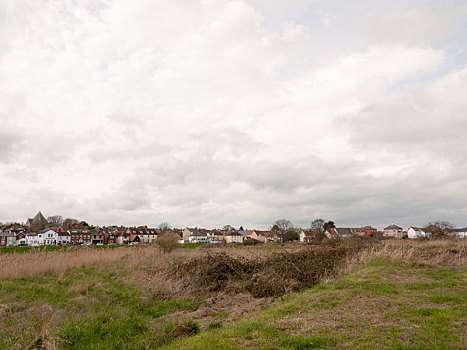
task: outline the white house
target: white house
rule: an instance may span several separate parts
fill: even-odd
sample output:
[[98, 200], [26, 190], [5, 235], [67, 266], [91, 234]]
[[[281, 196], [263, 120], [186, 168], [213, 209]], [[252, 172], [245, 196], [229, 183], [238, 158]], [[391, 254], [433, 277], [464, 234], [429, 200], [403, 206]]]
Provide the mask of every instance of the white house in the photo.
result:
[[40, 245], [40, 241], [37, 233], [28, 233], [26, 236], [27, 245], [30, 246], [38, 246]]
[[305, 230], [301, 229], [299, 235], [299, 241], [302, 242], [310, 242], [313, 240], [314, 232], [311, 230]]
[[53, 230], [49, 229], [44, 229], [38, 233], [39, 245], [48, 245], [46, 246], [54, 245], [58, 245], [59, 241], [59, 237], [57, 232]]
[[58, 235], [58, 239], [57, 244], [60, 245], [70, 245], [71, 243], [71, 237], [69, 233], [67, 232], [59, 232]]
[[415, 227], [410, 227], [407, 232], [407, 234], [408, 238], [413, 239], [427, 237], [431, 235], [427, 232], [426, 232], [419, 228]]
[[241, 233], [234, 231], [229, 233], [225, 236], [225, 242], [228, 243], [243, 243], [244, 237]]
[[116, 244], [121, 245], [130, 243], [129, 242], [129, 234], [126, 232], [128, 231], [115, 231], [115, 238]]
[[147, 228], [142, 230], [142, 234], [139, 235], [140, 239], [141, 239], [141, 243], [145, 243], [150, 244], [156, 241], [158, 237], [156, 230], [157, 229], [151, 228], [153, 229]]
[[157, 234], [156, 229], [152, 228], [142, 227], [139, 227], [135, 228], [130, 228], [125, 232], [131, 236], [133, 235], [137, 235], [140, 239], [140, 243], [144, 243], [148, 244], [152, 243], [157, 240]]
[[185, 243], [208, 243], [212, 240], [210, 239], [212, 238], [208, 237], [207, 233], [197, 228], [188, 228], [188, 227], [184, 229], [182, 233], [182, 237]]
[[209, 243], [209, 237], [205, 236], [191, 235], [188, 238], [188, 243]]
[[27, 240], [26, 235], [25, 233], [21, 233], [17, 235], [16, 236], [16, 245], [19, 246], [26, 246], [27, 244]]
[[459, 237], [460, 238], [466, 238], [467, 236], [467, 227], [463, 227], [465, 228], [460, 228], [451, 230], [450, 235]]

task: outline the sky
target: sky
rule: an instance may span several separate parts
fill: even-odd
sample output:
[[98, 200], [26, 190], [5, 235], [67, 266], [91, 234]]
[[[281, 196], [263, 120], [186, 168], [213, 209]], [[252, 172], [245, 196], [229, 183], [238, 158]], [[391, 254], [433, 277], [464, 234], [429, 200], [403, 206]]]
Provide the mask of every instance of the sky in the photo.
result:
[[212, 228], [226, 225], [265, 228], [283, 217], [306, 229], [316, 217], [334, 221], [338, 227], [371, 225], [381, 229], [394, 222], [400, 226], [422, 226], [431, 221], [442, 219], [461, 227], [467, 224], [467, 1], [394, 0], [342, 1], [332, 0], [189, 0], [0, 0], [0, 222], [23, 221], [41, 211], [46, 216], [58, 215], [80, 219], [96, 225], [157, 225], [164, 221], [175, 227], [194, 226]]

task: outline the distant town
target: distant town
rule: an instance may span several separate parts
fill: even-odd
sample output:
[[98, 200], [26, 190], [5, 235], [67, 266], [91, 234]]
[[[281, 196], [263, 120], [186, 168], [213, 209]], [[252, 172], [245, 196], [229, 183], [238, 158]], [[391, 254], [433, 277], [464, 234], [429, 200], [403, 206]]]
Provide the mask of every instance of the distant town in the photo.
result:
[[167, 223], [162, 223], [157, 227], [152, 228], [147, 226], [130, 227], [120, 226], [105, 226], [101, 227], [88, 224], [87, 222], [69, 218], [64, 219], [59, 215], [46, 218], [40, 211], [32, 218], [28, 218], [25, 223], [0, 223], [0, 246], [29, 246], [36, 247], [41, 246], [74, 245], [124, 245], [151, 244], [156, 242], [158, 237], [171, 234], [180, 244], [193, 243], [214, 244], [227, 243], [248, 244], [295, 241], [305, 243], [325, 239], [343, 239], [355, 236], [364, 237], [407, 239], [415, 239], [448, 236], [462, 238], [467, 238], [467, 227], [457, 228], [445, 221], [433, 222], [422, 228], [416, 227], [403, 228], [393, 223], [381, 230], [369, 225], [361, 227], [336, 227], [332, 221], [317, 219], [311, 223], [311, 227], [306, 229], [295, 227], [288, 219], [277, 220], [269, 230], [245, 229], [241, 226], [237, 229], [229, 225], [216, 229], [206, 229], [195, 227], [173, 228]]

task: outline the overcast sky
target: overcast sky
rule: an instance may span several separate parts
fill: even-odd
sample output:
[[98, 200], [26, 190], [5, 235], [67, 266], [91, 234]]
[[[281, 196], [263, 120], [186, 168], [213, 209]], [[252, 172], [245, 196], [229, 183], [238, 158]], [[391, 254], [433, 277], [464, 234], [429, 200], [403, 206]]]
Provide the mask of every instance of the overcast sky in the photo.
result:
[[285, 218], [305, 228], [314, 218], [332, 219], [339, 226], [371, 225], [381, 228], [394, 222], [402, 226], [423, 225], [431, 220], [446, 219], [459, 226], [467, 225], [467, 1], [391, 0], [346, 1], [292, 0], [166, 0], [0, 0], [0, 221], [24, 221], [40, 210], [48, 217], [55, 214], [86, 220], [92, 224], [156, 225], [165, 220], [173, 226], [220, 227], [226, 225], [266, 228], [276, 219]]

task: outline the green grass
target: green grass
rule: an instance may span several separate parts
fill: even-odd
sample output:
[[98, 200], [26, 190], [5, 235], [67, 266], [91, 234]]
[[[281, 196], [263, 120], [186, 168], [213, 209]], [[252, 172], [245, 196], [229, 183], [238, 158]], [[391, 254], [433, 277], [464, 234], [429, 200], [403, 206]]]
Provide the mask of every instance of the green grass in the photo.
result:
[[74, 249], [99, 249], [97, 250], [106, 249], [114, 249], [120, 247], [125, 247], [129, 248], [137, 246], [123, 245], [99, 245], [101, 246], [95, 245], [84, 246], [78, 245], [68, 245], [66, 246], [42, 246], [36, 247], [28, 246], [6, 247], [0, 247], [0, 254], [24, 253], [29, 252], [40, 252], [44, 251], [47, 252], [63, 250]]
[[[44, 323], [52, 322], [47, 334], [61, 349], [145, 349], [148, 345], [152, 348], [169, 343], [177, 338], [199, 333], [199, 325], [194, 321], [181, 317], [168, 322], [163, 317], [176, 312], [197, 310], [202, 300], [195, 298], [165, 299], [157, 295], [153, 295], [144, 288], [123, 282], [129, 272], [110, 265], [100, 267], [75, 269], [59, 278], [51, 274], [45, 274], [38, 277], [0, 280], [0, 304], [5, 305], [9, 316], [7, 324], [0, 318], [0, 327], [7, 325], [14, 331], [0, 337], [0, 349], [8, 349], [14, 346], [18, 348], [28, 348], [33, 342], [37, 346], [46, 341], [41, 332]], [[60, 314], [60, 322], [54, 325], [53, 320]], [[21, 332], [21, 328], [26, 328], [29, 332]]]
[[194, 249], [204, 245], [204, 243], [182, 243], [184, 244], [179, 244], [179, 248], [188, 249]]
[[[434, 268], [412, 263], [396, 263], [386, 259], [375, 259], [369, 264], [356, 268], [353, 272], [328, 283], [321, 283], [312, 288], [283, 297], [272, 304], [267, 304], [259, 311], [250, 313], [229, 324], [226, 320], [229, 312], [215, 308], [198, 310], [203, 300], [195, 297], [172, 298], [157, 286], [132, 285], [131, 272], [122, 263], [74, 269], [60, 276], [49, 273], [34, 277], [0, 280], [0, 349], [23, 348], [39, 348], [51, 341], [60, 349], [226, 349], [253, 349], [257, 350], [290, 349], [465, 349], [467, 318], [467, 277], [465, 268], [445, 266]], [[208, 316], [209, 324], [200, 322], [194, 315]]]
[[167, 345], [165, 349], [328, 349], [464, 349], [466, 340], [467, 318], [467, 286], [465, 278], [465, 269], [461, 271], [452, 268], [432, 269], [414, 264], [404, 264], [391, 262], [386, 259], [378, 259], [365, 266], [358, 267], [352, 274], [344, 276], [329, 284], [321, 284], [308, 290], [285, 297], [283, 301], [265, 310], [247, 315], [232, 324], [219, 328], [211, 327], [197, 336]]
[[0, 254], [20, 253], [24, 253], [34, 251], [45, 251], [49, 252], [50, 251], [65, 250], [72, 246], [42, 246], [38, 247], [26, 246], [20, 246], [16, 247], [0, 247]]
[[208, 325], [207, 330], [209, 330], [218, 329], [223, 327], [223, 324], [220, 322], [212, 322]]

